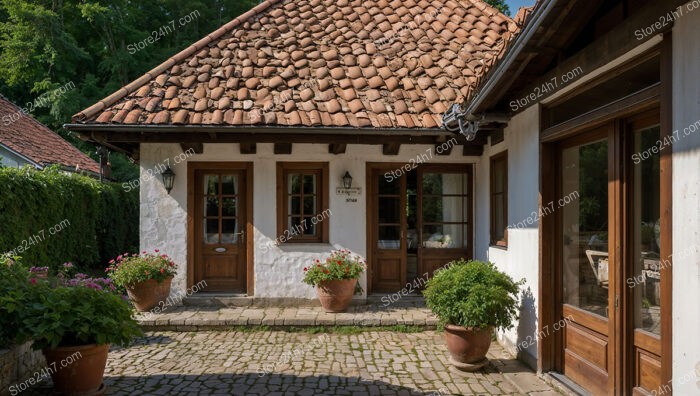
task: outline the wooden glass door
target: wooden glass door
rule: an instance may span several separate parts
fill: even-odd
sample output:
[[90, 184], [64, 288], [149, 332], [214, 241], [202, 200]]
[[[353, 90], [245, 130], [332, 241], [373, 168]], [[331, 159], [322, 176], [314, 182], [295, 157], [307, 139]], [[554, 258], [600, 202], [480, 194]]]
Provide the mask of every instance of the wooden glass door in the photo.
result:
[[562, 276], [561, 303], [561, 319], [567, 322], [562, 335], [562, 370], [565, 375], [594, 395], [607, 395], [614, 389], [615, 329], [615, 312], [614, 308], [616, 260], [613, 247], [615, 243], [614, 217], [615, 209], [609, 197], [614, 195], [615, 186], [614, 175], [608, 166], [611, 150], [610, 143], [612, 132], [610, 125], [585, 134], [582, 138], [575, 138], [562, 143], [559, 152], [559, 197], [578, 197], [559, 208], [559, 259]]
[[371, 292], [397, 292], [407, 284], [407, 258], [406, 233], [407, 213], [406, 174], [391, 173], [391, 171], [397, 169], [397, 165], [383, 164], [369, 168], [370, 179], [368, 211], [369, 217], [369, 239], [371, 254]]
[[246, 233], [247, 215], [246, 172], [242, 170], [226, 169], [199, 169], [195, 171], [194, 180], [195, 191], [194, 196], [194, 261], [194, 283], [205, 281], [207, 291], [238, 293], [246, 293]]
[[432, 276], [434, 271], [444, 266], [451, 261], [462, 258], [468, 259], [472, 257], [472, 245], [471, 224], [472, 220], [471, 187], [471, 165], [426, 165], [418, 168], [418, 241], [418, 273], [422, 276]]

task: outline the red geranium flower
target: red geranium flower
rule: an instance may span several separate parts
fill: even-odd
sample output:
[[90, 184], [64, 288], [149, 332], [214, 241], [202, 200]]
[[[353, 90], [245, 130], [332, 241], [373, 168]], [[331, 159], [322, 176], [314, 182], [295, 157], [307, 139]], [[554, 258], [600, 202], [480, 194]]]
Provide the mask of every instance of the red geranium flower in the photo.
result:
[[161, 267], [160, 272], [162, 275], [165, 271], [165, 269], [163, 268], [162, 269]]

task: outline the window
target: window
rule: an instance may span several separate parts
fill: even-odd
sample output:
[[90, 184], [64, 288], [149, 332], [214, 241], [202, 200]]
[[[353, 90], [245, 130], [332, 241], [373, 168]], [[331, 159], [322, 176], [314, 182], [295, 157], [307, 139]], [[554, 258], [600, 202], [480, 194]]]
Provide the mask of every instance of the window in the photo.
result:
[[490, 202], [491, 242], [492, 245], [507, 247], [507, 186], [508, 180], [507, 175], [508, 171], [507, 156], [507, 152], [503, 152], [492, 157], [490, 163], [490, 192], [491, 198]]
[[292, 242], [328, 242], [328, 163], [305, 163], [279, 162], [277, 166], [278, 214], [277, 229], [278, 233], [277, 242], [281, 243]]

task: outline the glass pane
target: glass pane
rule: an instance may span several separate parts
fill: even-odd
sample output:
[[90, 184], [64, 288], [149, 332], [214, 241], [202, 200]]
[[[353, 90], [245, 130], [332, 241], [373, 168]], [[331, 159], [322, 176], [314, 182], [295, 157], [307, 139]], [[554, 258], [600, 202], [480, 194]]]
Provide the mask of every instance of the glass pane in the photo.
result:
[[505, 171], [506, 173], [505, 164], [505, 160], [498, 160], [493, 162], [494, 170], [493, 168], [494, 176], [494, 180], [493, 193], [500, 193], [504, 192], [505, 182]]
[[204, 215], [207, 216], [211, 216], [218, 217], [219, 213], [218, 208], [219, 202], [217, 197], [208, 196], [210, 197], [204, 197]]
[[500, 241], [504, 240], [504, 234], [506, 226], [505, 212], [504, 210], [505, 202], [505, 198], [504, 194], [498, 194], [493, 196], [494, 226], [494, 236], [496, 239], [496, 241]]
[[204, 243], [219, 243], [219, 224], [218, 219], [206, 219], [204, 222]]
[[566, 149], [562, 153], [562, 196], [579, 193], [580, 198], [561, 207], [562, 212], [563, 232], [562, 250], [564, 288], [564, 302], [607, 318], [609, 269], [608, 256], [608, 174], [607, 170], [608, 156], [607, 140]]
[[237, 187], [237, 177], [234, 175], [224, 175], [222, 179], [222, 194], [227, 195], [236, 195], [238, 190]]
[[398, 178], [391, 179], [391, 178], [388, 179], [381, 175], [380, 174], [379, 178], [378, 185], [379, 183], [378, 190], [379, 195], [400, 195], [400, 179]]
[[316, 192], [316, 175], [303, 175], [303, 190], [304, 194], [315, 194]]
[[229, 217], [237, 216], [237, 199], [235, 198], [228, 197], [226, 198], [222, 198], [222, 216]]
[[466, 228], [465, 224], [445, 224], [443, 225], [428, 225], [423, 227], [422, 243], [424, 248], [463, 248], [467, 246], [466, 236], [465, 232]]
[[301, 192], [301, 175], [297, 174], [289, 174], [288, 177], [288, 193], [293, 194], [300, 194]]
[[463, 222], [467, 220], [464, 217], [465, 212], [463, 207], [465, 204], [465, 198], [461, 197], [423, 197], [423, 219], [424, 223], [444, 222]]
[[[443, 191], [443, 176], [448, 176], [446, 175], [431, 173], [425, 173], [422, 178], [423, 190], [423, 195], [441, 195], [447, 193]], [[454, 189], [455, 187], [451, 187]]]
[[290, 235], [297, 235], [302, 233], [304, 227], [302, 223], [302, 218], [299, 216], [289, 216], [288, 218], [287, 227], [287, 231], [288, 231]]
[[222, 243], [236, 243], [238, 240], [238, 223], [237, 219], [222, 219]]
[[314, 196], [305, 196], [304, 199], [304, 214], [310, 214], [314, 215], [317, 213], [316, 208], [316, 197]]
[[219, 191], [219, 179], [218, 175], [204, 175], [204, 193], [211, 195], [218, 195]]
[[292, 196], [288, 198], [289, 200], [288, 214], [291, 215], [301, 215], [301, 197], [297, 196]]
[[303, 227], [303, 235], [311, 236], [315, 236], [317, 227], [312, 220], [312, 217], [306, 217], [304, 218]]
[[378, 249], [388, 249], [395, 250], [400, 249], [400, 226], [379, 226], [378, 233], [379, 240], [378, 241]]
[[[660, 335], [660, 270], [663, 266], [660, 256], [660, 157], [658, 150], [656, 154], [649, 150], [650, 156], [633, 166], [634, 179], [633, 232], [634, 278], [627, 281], [627, 286], [634, 287], [635, 321], [636, 327]], [[634, 143], [635, 147], [634, 152], [643, 152], [656, 145], [660, 135], [660, 127], [654, 127], [635, 134]]]
[[380, 197], [378, 200], [378, 223], [400, 223], [401, 204], [401, 199], [398, 197], [392, 197], [384, 198]]

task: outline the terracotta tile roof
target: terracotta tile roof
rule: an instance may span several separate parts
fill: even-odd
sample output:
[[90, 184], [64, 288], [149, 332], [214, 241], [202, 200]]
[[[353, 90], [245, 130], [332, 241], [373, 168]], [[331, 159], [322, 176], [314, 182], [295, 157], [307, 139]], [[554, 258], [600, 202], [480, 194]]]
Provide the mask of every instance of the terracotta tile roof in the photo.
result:
[[47, 127], [30, 116], [25, 114], [16, 106], [0, 94], [0, 144], [1, 144], [42, 166], [53, 164], [59, 164], [69, 168], [89, 171], [99, 174], [99, 164]]
[[91, 124], [175, 125], [193, 125], [242, 126], [252, 124], [370, 128], [434, 128], [440, 125], [441, 115], [451, 103], [463, 101], [487, 66], [492, 63], [518, 29], [515, 22], [480, 0], [266, 0], [120, 90], [73, 117], [73, 122]]

